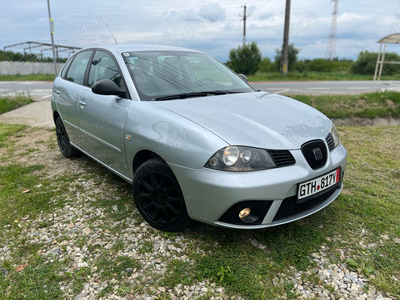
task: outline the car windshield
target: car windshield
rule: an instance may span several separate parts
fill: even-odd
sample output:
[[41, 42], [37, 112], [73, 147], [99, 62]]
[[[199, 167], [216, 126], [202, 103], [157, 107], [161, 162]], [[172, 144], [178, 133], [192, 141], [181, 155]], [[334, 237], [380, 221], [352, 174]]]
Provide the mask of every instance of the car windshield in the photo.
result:
[[129, 68], [132, 77], [141, 99], [146, 101], [157, 100], [167, 100], [233, 93], [254, 92], [254, 89], [223, 64], [208, 55], [201, 53], [174, 51], [150, 51], [148, 52], [127, 52], [123, 53], [123, 57]]

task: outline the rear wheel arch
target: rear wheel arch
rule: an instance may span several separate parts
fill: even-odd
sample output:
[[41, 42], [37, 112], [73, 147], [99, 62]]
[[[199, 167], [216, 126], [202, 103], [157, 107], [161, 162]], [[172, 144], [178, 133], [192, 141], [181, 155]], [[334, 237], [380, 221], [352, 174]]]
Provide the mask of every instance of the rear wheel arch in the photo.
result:
[[82, 153], [80, 151], [71, 145], [67, 132], [65, 128], [62, 120], [60, 116], [56, 117], [56, 115], [54, 114], [56, 130], [56, 136], [60, 151], [63, 155], [64, 157], [69, 158], [77, 156], [78, 156]]
[[59, 113], [56, 111], [54, 111], [53, 114], [53, 120], [56, 125], [56, 120], [61, 117]]

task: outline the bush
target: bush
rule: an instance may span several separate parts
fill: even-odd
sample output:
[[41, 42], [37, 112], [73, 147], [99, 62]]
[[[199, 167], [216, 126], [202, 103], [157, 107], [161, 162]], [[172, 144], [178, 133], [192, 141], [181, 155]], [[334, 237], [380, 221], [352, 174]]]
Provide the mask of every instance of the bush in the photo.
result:
[[[297, 57], [300, 51], [300, 48], [296, 48], [292, 42], [289, 46], [288, 61], [288, 71], [296, 71]], [[274, 60], [273, 70], [277, 72], [280, 72], [280, 68], [282, 55], [282, 50], [276, 50], [275, 61]]]
[[[372, 75], [375, 71], [378, 53], [371, 52], [365, 51], [361, 51], [358, 56], [357, 62], [356, 60], [351, 67], [350, 72], [354, 74], [359, 74]], [[383, 69], [382, 75], [393, 75], [400, 72], [400, 65], [390, 64], [384, 64]], [[385, 61], [395, 61], [400, 62], [400, 57], [397, 53], [393, 52], [387, 52], [385, 55]]]
[[347, 72], [349, 71], [352, 64], [352, 62], [347, 60], [345, 61], [340, 61], [321, 59], [315, 59], [311, 60], [306, 60], [305, 63], [307, 66], [309, 71], [322, 72], [333, 72], [342, 71]]
[[271, 71], [272, 65], [272, 63], [270, 59], [266, 57], [264, 58], [260, 61], [260, 63], [258, 69], [258, 71], [263, 72], [267, 72]]
[[252, 42], [251, 44], [243, 45], [245, 46], [240, 46], [236, 49], [230, 49], [229, 61], [225, 64], [237, 73], [246, 75], [253, 74], [257, 71], [261, 60], [261, 52], [256, 43]]
[[296, 70], [301, 73], [306, 72], [310, 71], [309, 70], [309, 66], [304, 62], [306, 61], [298, 61], [296, 64]]

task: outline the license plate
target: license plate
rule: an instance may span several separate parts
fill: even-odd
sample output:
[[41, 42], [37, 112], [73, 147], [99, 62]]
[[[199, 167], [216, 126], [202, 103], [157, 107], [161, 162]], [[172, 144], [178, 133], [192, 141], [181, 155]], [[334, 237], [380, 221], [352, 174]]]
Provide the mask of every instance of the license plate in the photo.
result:
[[307, 182], [299, 184], [298, 193], [298, 199], [302, 199], [325, 190], [339, 182], [340, 178], [340, 168], [338, 169], [318, 178], [316, 178]]

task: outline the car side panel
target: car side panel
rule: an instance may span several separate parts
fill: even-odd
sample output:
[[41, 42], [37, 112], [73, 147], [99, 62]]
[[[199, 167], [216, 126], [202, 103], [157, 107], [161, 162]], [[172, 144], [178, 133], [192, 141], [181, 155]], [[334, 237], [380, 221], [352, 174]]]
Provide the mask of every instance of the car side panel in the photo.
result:
[[160, 107], [150, 102], [142, 102], [132, 101], [129, 107], [125, 130], [125, 135], [129, 135], [131, 139], [125, 141], [128, 167], [132, 170], [134, 155], [141, 150], [149, 150], [155, 153], [161, 157], [167, 162], [186, 167], [196, 169], [201, 169], [214, 152], [229, 145], [227, 143], [212, 133], [205, 127], [199, 125], [170, 111]]
[[131, 101], [128, 99], [123, 99], [116, 96], [95, 95], [89, 87], [82, 87], [78, 112], [80, 120], [80, 126], [84, 142], [80, 147], [88, 153], [113, 169], [126, 176], [129, 175], [126, 162], [124, 140], [125, 142], [124, 129], [125, 121], [127, 114], [127, 109]]
[[69, 137], [70, 141], [76, 144], [80, 144], [78, 142], [80, 138], [79, 122], [78, 111], [78, 104], [81, 86], [64, 79], [57, 77], [54, 82], [53, 87], [53, 94], [54, 100], [57, 104], [58, 112], [62, 118]]

